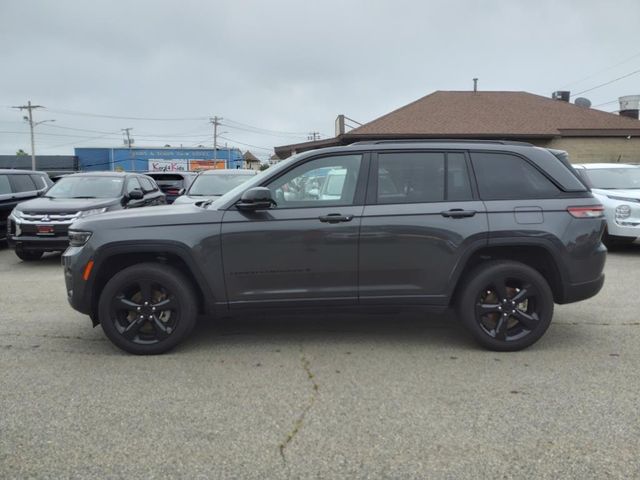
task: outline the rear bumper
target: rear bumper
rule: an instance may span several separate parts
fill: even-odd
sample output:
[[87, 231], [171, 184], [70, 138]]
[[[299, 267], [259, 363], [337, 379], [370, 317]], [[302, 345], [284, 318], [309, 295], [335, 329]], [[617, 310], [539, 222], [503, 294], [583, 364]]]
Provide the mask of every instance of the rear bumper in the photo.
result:
[[564, 304], [576, 302], [590, 298], [596, 295], [601, 289], [604, 283], [605, 277], [604, 273], [601, 273], [599, 277], [593, 280], [586, 282], [568, 285], [565, 290], [565, 294], [561, 301], [557, 302], [560, 304]]

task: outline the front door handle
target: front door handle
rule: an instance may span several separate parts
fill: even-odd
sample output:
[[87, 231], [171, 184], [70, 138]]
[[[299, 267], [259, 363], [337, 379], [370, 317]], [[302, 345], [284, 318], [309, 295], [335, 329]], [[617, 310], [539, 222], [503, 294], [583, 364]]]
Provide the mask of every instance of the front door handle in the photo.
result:
[[474, 210], [453, 209], [449, 210], [440, 212], [442, 216], [448, 218], [455, 218], [474, 217], [477, 212]]
[[348, 222], [352, 220], [354, 216], [352, 215], [344, 215], [337, 213], [331, 213], [333, 214], [323, 215], [318, 217], [320, 222], [327, 223], [333, 223]]

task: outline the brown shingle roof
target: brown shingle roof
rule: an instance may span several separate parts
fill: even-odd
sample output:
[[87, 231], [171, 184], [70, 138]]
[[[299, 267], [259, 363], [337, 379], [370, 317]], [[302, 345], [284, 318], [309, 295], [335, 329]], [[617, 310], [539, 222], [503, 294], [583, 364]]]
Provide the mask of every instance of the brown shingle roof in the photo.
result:
[[244, 161], [249, 162], [259, 162], [259, 160], [253, 153], [248, 150], [244, 153], [243, 157]]
[[640, 134], [640, 121], [593, 109], [580, 107], [573, 104], [525, 92], [497, 91], [436, 91], [347, 133], [346, 136], [394, 135], [439, 136], [514, 136], [601, 135], [608, 134], [617, 135]]

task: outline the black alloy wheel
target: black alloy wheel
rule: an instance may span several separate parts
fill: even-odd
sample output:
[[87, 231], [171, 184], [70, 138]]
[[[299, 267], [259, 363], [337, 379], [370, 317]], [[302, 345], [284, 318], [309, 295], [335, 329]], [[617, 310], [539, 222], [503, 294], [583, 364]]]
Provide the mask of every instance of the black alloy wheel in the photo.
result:
[[124, 350], [136, 354], [159, 354], [170, 350], [186, 336], [194, 326], [197, 314], [196, 301], [191, 284], [182, 273], [170, 266], [146, 263], [126, 268], [114, 276], [106, 285], [101, 295], [99, 303], [99, 319], [105, 333], [112, 342]]
[[548, 328], [553, 314], [553, 296], [548, 284], [539, 272], [528, 266], [514, 261], [491, 261], [480, 265], [472, 273], [468, 282], [463, 289], [458, 307], [458, 313], [466, 327], [482, 345], [492, 350], [509, 351], [520, 350], [536, 342]]

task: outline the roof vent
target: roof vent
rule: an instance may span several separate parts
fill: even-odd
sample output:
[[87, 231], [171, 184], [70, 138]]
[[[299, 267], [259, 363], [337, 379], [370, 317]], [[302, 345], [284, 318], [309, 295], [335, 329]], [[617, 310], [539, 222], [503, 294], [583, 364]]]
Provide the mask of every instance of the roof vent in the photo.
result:
[[619, 97], [620, 111], [620, 115], [623, 116], [636, 119], [639, 119], [640, 103], [640, 95], [631, 95]]
[[570, 98], [570, 91], [556, 91], [552, 93], [552, 99], [567, 102], [569, 102]]
[[579, 97], [575, 99], [574, 104], [580, 107], [586, 108], [590, 108], [591, 106], [591, 101], [588, 99], [584, 97]]

